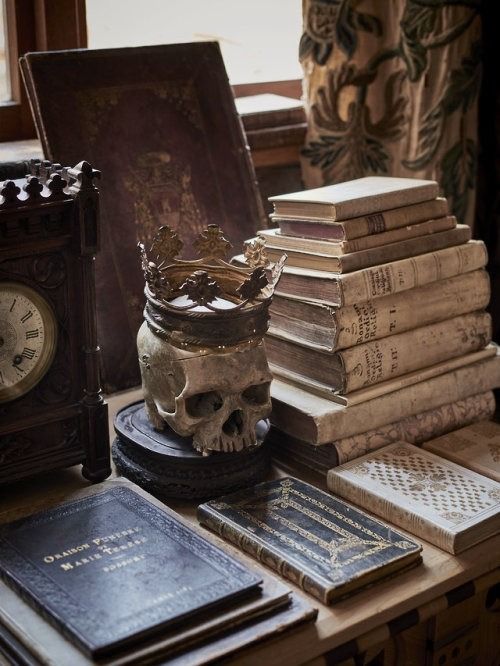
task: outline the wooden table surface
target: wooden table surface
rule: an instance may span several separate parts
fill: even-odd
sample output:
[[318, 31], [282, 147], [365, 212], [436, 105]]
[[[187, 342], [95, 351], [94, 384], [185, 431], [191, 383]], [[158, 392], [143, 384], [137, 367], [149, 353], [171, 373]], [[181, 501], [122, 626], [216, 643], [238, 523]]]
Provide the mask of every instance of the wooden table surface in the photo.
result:
[[[387, 632], [387, 623], [417, 608], [425, 607], [428, 615], [444, 610], [440, 601], [444, 594], [475, 579], [482, 579], [487, 586], [500, 581], [500, 535], [467, 550], [459, 556], [453, 556], [423, 541], [423, 563], [417, 567], [338, 603], [332, 607], [327, 607], [301, 591], [288, 581], [284, 581], [319, 611], [316, 623], [297, 629], [293, 634], [270, 641], [245, 652], [244, 659], [240, 658], [239, 663], [263, 665], [272, 657], [273, 666], [283, 664], [290, 666], [307, 662], [345, 643], [362, 637], [362, 644], [368, 647], [382, 641]], [[56, 500], [62, 500], [76, 490], [87, 486], [88, 482], [81, 477], [79, 468], [72, 468], [23, 481], [0, 490], [0, 522], [8, 521], [11, 515], [29, 514]], [[258, 570], [262, 566], [226, 542], [198, 526], [195, 516], [196, 502], [169, 501], [168, 505], [180, 514], [205, 537]], [[141, 398], [141, 390], [134, 390], [108, 397], [111, 437], [113, 432], [113, 419], [118, 409]], [[273, 476], [287, 476], [285, 470], [274, 467]], [[307, 478], [301, 475], [304, 480], [320, 485], [317, 477]]]

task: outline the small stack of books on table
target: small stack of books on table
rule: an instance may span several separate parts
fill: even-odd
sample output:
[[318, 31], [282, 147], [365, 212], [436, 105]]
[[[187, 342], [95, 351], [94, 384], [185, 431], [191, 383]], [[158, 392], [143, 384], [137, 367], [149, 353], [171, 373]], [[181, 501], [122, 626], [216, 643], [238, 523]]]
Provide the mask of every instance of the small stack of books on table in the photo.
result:
[[500, 385], [500, 357], [491, 341], [491, 317], [485, 310], [491, 297], [485, 245], [471, 238], [470, 228], [456, 223], [435, 181], [384, 177], [369, 177], [273, 198], [273, 220], [280, 228], [257, 232], [272, 263], [287, 253], [286, 265], [271, 306], [271, 320], [266, 345], [269, 361], [276, 380], [273, 384], [273, 439], [276, 455], [288, 462], [299, 462], [322, 472], [374, 449], [401, 439], [418, 443], [493, 415], [494, 405], [492, 389]]

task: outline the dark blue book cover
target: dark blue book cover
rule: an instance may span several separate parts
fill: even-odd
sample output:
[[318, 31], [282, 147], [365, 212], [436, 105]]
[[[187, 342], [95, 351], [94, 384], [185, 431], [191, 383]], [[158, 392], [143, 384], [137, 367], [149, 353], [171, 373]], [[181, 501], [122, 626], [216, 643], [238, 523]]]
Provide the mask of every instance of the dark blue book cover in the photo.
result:
[[331, 603], [375, 582], [413, 566], [421, 561], [421, 545], [343, 500], [295, 478], [287, 477], [255, 486], [198, 506], [198, 518], [200, 523], [219, 534], [325, 603]]
[[217, 612], [217, 608], [226, 607], [243, 596], [259, 592], [260, 578], [191, 530], [167, 510], [163, 510], [129, 488], [116, 487], [107, 491], [64, 504], [7, 525], [0, 529], [0, 576], [90, 657], [104, 656], [182, 621], [192, 621], [209, 611]]

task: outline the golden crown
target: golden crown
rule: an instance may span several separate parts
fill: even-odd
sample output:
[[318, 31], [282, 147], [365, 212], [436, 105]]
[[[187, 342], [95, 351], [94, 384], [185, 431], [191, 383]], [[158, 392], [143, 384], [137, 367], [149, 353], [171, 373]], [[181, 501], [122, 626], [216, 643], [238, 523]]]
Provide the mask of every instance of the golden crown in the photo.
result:
[[224, 259], [232, 247], [219, 226], [209, 224], [194, 243], [199, 259], [184, 260], [177, 258], [184, 246], [178, 235], [168, 226], [159, 227], [148, 252], [143, 243], [139, 243], [145, 280], [146, 305], [144, 315], [147, 324], [155, 334], [179, 346], [190, 345], [216, 347], [223, 347], [261, 338], [267, 330], [269, 321], [268, 308], [283, 269], [285, 254], [269, 273], [262, 265], [245, 268], [228, 263]]

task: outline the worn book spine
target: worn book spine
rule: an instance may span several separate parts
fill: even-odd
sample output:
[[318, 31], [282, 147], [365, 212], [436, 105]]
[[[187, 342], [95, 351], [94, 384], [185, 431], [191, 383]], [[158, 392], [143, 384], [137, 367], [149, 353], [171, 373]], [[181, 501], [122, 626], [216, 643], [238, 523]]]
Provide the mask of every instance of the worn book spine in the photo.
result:
[[280, 127], [305, 123], [306, 121], [304, 106], [300, 100], [286, 97], [268, 94], [263, 94], [240, 97], [235, 98], [236, 107], [241, 118], [245, 130], [250, 131], [267, 129], [271, 127]]
[[[414, 415], [358, 435], [318, 446], [312, 445], [280, 432], [272, 427], [269, 437], [273, 457], [276, 451], [280, 459], [296, 461], [324, 475], [330, 469], [397, 441], [403, 441], [418, 445], [473, 424], [480, 426], [491, 424], [485, 422], [492, 417], [495, 411], [495, 398], [492, 391], [488, 391]], [[428, 446], [423, 446], [436, 453], [440, 452]]]
[[258, 232], [259, 236], [265, 239], [267, 247], [284, 250], [293, 250], [335, 256], [339, 256], [390, 244], [452, 229], [456, 227], [456, 218], [450, 215], [435, 219], [431, 219], [414, 225], [406, 226], [380, 233], [349, 240], [341, 241], [317, 239], [313, 239], [306, 237], [289, 236], [272, 230], [262, 230]]
[[384, 338], [347, 349], [337, 353], [343, 378], [341, 392], [347, 393], [462, 355], [482, 349], [491, 341], [492, 329], [491, 316], [485, 312], [474, 312]]
[[[299, 252], [292, 250], [288, 250], [288, 265], [302, 268], [343, 273], [347, 273], [369, 267], [414, 256], [465, 243], [471, 239], [471, 229], [466, 225], [457, 225], [455, 228], [421, 237], [408, 239], [374, 248], [337, 256], [329, 256], [315, 253]], [[281, 258], [283, 251], [268, 247], [267, 254], [270, 261], [275, 262]]]
[[332, 351], [348, 348], [426, 325], [485, 308], [490, 301], [490, 282], [488, 274], [484, 268], [417, 288], [340, 308], [283, 298], [277, 295], [270, 307], [271, 323], [269, 331], [276, 336], [313, 349]]
[[446, 320], [451, 317], [482, 309], [488, 305], [490, 298], [490, 282], [488, 274], [484, 269], [475, 271], [427, 285], [392, 296], [383, 297], [337, 310], [336, 314], [337, 340], [336, 345], [339, 350], [432, 323]]
[[322, 383], [341, 394], [348, 394], [392, 379], [484, 348], [491, 340], [492, 327], [490, 314], [480, 311], [453, 318], [359, 345], [334, 353], [314, 349], [269, 335], [266, 338], [266, 348], [270, 362]]
[[399, 440], [418, 445], [426, 441], [479, 421], [487, 420], [493, 416], [495, 409], [495, 398], [492, 391], [487, 391], [419, 413], [362, 434], [342, 439], [324, 446], [334, 446], [338, 460], [339, 465]]
[[[415, 288], [485, 267], [488, 260], [486, 247], [483, 241], [472, 240], [464, 244], [355, 271], [351, 273], [341, 274], [296, 268], [285, 265], [275, 296], [301, 299], [322, 305], [340, 307], [351, 305]], [[238, 265], [246, 266], [243, 255], [239, 255], [232, 260]]]
[[448, 215], [448, 204], [446, 199], [440, 197], [433, 200], [427, 201], [337, 222], [312, 218], [306, 219], [298, 219], [288, 218], [271, 215], [272, 222], [278, 225], [284, 234], [304, 237], [349, 240], [369, 235], [382, 233], [394, 229], [423, 222], [432, 219], [436, 219]]
[[313, 578], [303, 571], [301, 567], [292, 560], [286, 562], [278, 552], [268, 545], [259, 540], [254, 535], [249, 534], [238, 525], [226, 517], [222, 519], [219, 515], [211, 510], [209, 506], [203, 504], [198, 507], [197, 516], [200, 523], [264, 564], [277, 572], [282, 576], [292, 581], [302, 589], [317, 598], [325, 604], [329, 603], [328, 591], [317, 583]]
[[350, 305], [419, 287], [434, 282], [485, 267], [488, 259], [486, 247], [483, 241], [472, 240], [464, 244], [376, 266], [339, 276], [338, 281], [340, 286], [341, 300], [340, 305]]
[[328, 384], [312, 379], [289, 368], [285, 368], [271, 362], [269, 364], [273, 376], [277, 377], [302, 389], [307, 390], [321, 397], [326, 398], [344, 406], [352, 406], [427, 380], [458, 368], [496, 356], [496, 345], [492, 343], [477, 351], [459, 356], [391, 379], [344, 395], [334, 392]]
[[380, 492], [376, 493], [365, 488], [360, 484], [354, 484], [349, 480], [335, 474], [335, 468], [327, 473], [327, 487], [333, 493], [352, 502], [358, 506], [365, 507], [383, 519], [385, 519], [415, 535], [420, 537], [446, 551], [452, 553], [456, 553], [455, 541], [456, 535], [430, 520], [422, 518], [417, 510], [401, 509], [396, 501], [388, 494]]
[[275, 379], [270, 387], [273, 404], [271, 419], [272, 424], [279, 429], [310, 444], [320, 445], [366, 432], [367, 423], [373, 429], [381, 427], [400, 419], [481, 393], [500, 387], [500, 354], [495, 357], [459, 368], [455, 370], [408, 387], [350, 407], [343, 406], [322, 398], [282, 381]]

